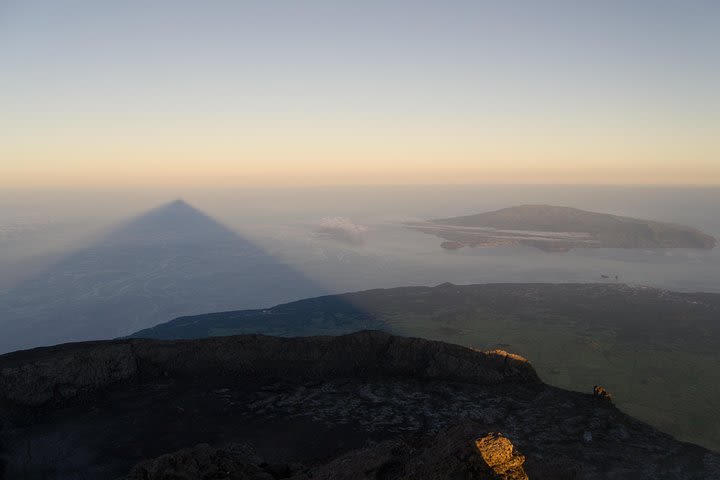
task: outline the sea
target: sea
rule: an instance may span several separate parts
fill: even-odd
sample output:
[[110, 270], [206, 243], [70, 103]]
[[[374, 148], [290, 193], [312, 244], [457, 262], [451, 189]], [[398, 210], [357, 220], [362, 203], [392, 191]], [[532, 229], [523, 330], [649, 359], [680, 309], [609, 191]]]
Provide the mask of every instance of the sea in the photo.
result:
[[[242, 236], [317, 286], [317, 294], [411, 285], [434, 285], [446, 282], [461, 284], [509, 282], [619, 282], [679, 291], [720, 292], [720, 247], [712, 250], [678, 249], [577, 249], [564, 253], [545, 252], [531, 247], [464, 248], [453, 252], [440, 248], [441, 238], [404, 228], [403, 222], [472, 214], [522, 204], [556, 205], [692, 226], [720, 239], [720, 187], [555, 185], [446, 185], [438, 186], [362, 186], [204, 188], [176, 188], [63, 191], [0, 191], [0, 293], [42, 272], [66, 256], [89, 245], [121, 223], [179, 197]], [[295, 299], [290, 291], [287, 300]]]

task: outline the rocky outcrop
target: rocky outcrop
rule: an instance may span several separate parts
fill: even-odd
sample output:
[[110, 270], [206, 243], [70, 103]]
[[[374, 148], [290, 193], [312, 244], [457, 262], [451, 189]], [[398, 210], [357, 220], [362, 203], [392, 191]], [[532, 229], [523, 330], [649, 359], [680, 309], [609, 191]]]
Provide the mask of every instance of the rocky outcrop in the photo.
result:
[[599, 401], [608, 404], [612, 404], [612, 396], [606, 389], [596, 384], [593, 388], [593, 397]]
[[255, 335], [172, 341], [136, 339], [70, 344], [0, 355], [0, 400], [9, 405], [30, 406], [57, 403], [103, 389], [115, 383], [136, 377], [199, 376], [223, 376], [301, 380], [312, 380], [348, 377], [402, 377], [433, 380], [449, 380], [488, 385], [509, 382], [539, 382], [537, 375], [527, 360], [504, 352], [483, 352], [441, 342], [393, 336], [379, 331], [366, 331], [338, 337], [312, 337], [284, 338]]
[[273, 469], [266, 464], [260, 465], [262, 462], [248, 445], [242, 444], [235, 444], [220, 448], [214, 448], [206, 444], [200, 444], [192, 448], [188, 448], [153, 459], [142, 462], [133, 468], [125, 480], [176, 480], [180, 479], [195, 480], [212, 480], [216, 479], [235, 480], [274, 480]]
[[516, 452], [510, 440], [496, 432], [486, 434], [474, 440], [471, 428], [458, 426], [446, 430], [432, 438], [415, 443], [399, 439], [384, 441], [348, 452], [328, 462], [309, 467], [298, 463], [288, 464], [270, 464], [261, 460], [247, 444], [233, 444], [220, 448], [213, 448], [206, 444], [199, 445], [143, 462], [134, 467], [128, 476], [121, 480], [172, 480], [181, 479], [208, 480], [220, 478], [232, 480], [272, 480], [278, 478], [294, 480], [333, 480], [410, 479], [417, 480], [460, 479], [470, 478], [478, 480], [529, 480], [522, 467], [526, 458]]
[[475, 445], [483, 460], [492, 474], [503, 480], [529, 480], [523, 468], [525, 457], [516, 451], [511, 441], [498, 432], [493, 432], [475, 440]]
[[138, 372], [137, 360], [130, 342], [89, 342], [87, 343], [69, 344], [8, 354], [0, 356], [0, 403], [24, 406], [36, 406], [79, 396], [85, 392], [94, 391], [115, 383], [135, 376]]

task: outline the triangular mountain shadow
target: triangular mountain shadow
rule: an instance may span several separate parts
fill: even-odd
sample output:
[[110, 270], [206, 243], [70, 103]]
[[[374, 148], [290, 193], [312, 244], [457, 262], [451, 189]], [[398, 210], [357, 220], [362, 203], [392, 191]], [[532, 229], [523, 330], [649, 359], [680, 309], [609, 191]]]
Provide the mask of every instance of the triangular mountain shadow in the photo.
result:
[[200, 243], [208, 241], [219, 242], [238, 242], [239, 235], [214, 219], [182, 200], [177, 200], [171, 203], [160, 206], [119, 226], [103, 240], [111, 244], [126, 244], [139, 243], [143, 244], [160, 243]]
[[0, 353], [19, 349], [65, 342], [119, 337], [180, 316], [218, 311], [265, 307], [288, 301], [328, 292], [235, 232], [180, 199], [150, 211], [121, 225], [93, 244], [68, 256], [44, 272], [22, 283], [0, 297]]

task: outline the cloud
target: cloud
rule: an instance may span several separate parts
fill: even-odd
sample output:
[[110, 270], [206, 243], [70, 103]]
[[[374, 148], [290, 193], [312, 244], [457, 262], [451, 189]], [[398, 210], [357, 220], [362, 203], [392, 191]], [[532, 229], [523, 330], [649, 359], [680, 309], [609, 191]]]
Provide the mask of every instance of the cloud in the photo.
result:
[[329, 238], [347, 243], [358, 244], [364, 243], [365, 239], [365, 233], [367, 230], [364, 226], [353, 223], [350, 219], [343, 217], [325, 217], [318, 222], [315, 226], [315, 233], [319, 236]]

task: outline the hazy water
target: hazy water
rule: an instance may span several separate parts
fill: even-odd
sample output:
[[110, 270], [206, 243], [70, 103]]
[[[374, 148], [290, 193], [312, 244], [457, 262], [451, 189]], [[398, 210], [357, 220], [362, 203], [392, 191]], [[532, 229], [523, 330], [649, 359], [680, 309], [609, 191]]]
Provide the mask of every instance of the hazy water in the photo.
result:
[[[532, 248], [515, 248], [465, 249], [453, 252], [444, 251], [439, 246], [442, 240], [429, 235], [398, 228], [397, 222], [410, 219], [424, 219], [473, 213], [526, 203], [565, 205], [591, 210], [678, 223], [695, 227], [720, 237], [720, 189], [561, 187], [483, 187], [421, 187], [389, 188], [312, 191], [291, 212], [276, 212], [277, 221], [258, 220], [258, 224], [246, 226], [258, 241], [323, 285], [342, 290], [404, 285], [431, 285], [447, 281], [459, 283], [510, 282], [582, 282], [607, 281], [601, 275], [618, 276], [620, 281], [687, 291], [720, 291], [720, 249], [706, 251], [682, 249], [658, 250], [579, 249], [566, 253], [548, 253]], [[313, 235], [311, 225], [323, 216], [342, 216], [367, 229], [362, 244], [349, 244]], [[219, 211], [237, 228], [242, 228], [231, 213]]]
[[[0, 289], [7, 289], [20, 280], [38, 274], [64, 254], [87, 244], [118, 222], [180, 196], [249, 239], [329, 292], [406, 285], [431, 285], [448, 281], [458, 283], [511, 282], [581, 282], [608, 281], [600, 275], [618, 276], [620, 281], [686, 291], [720, 292], [720, 248], [709, 251], [677, 249], [661, 250], [576, 249], [568, 253], [549, 253], [531, 248], [465, 249], [453, 252], [441, 250], [439, 238], [398, 227], [398, 222], [475, 213], [519, 204], [536, 203], [573, 206], [584, 209], [690, 225], [720, 238], [720, 188], [597, 187], [593, 186], [456, 186], [412, 187], [336, 187], [281, 189], [191, 190], [182, 192], [162, 190], [69, 193], [55, 192], [6, 192], [0, 195]], [[357, 227], [355, 244], [316, 234], [317, 225], [326, 217], [340, 217]]]

